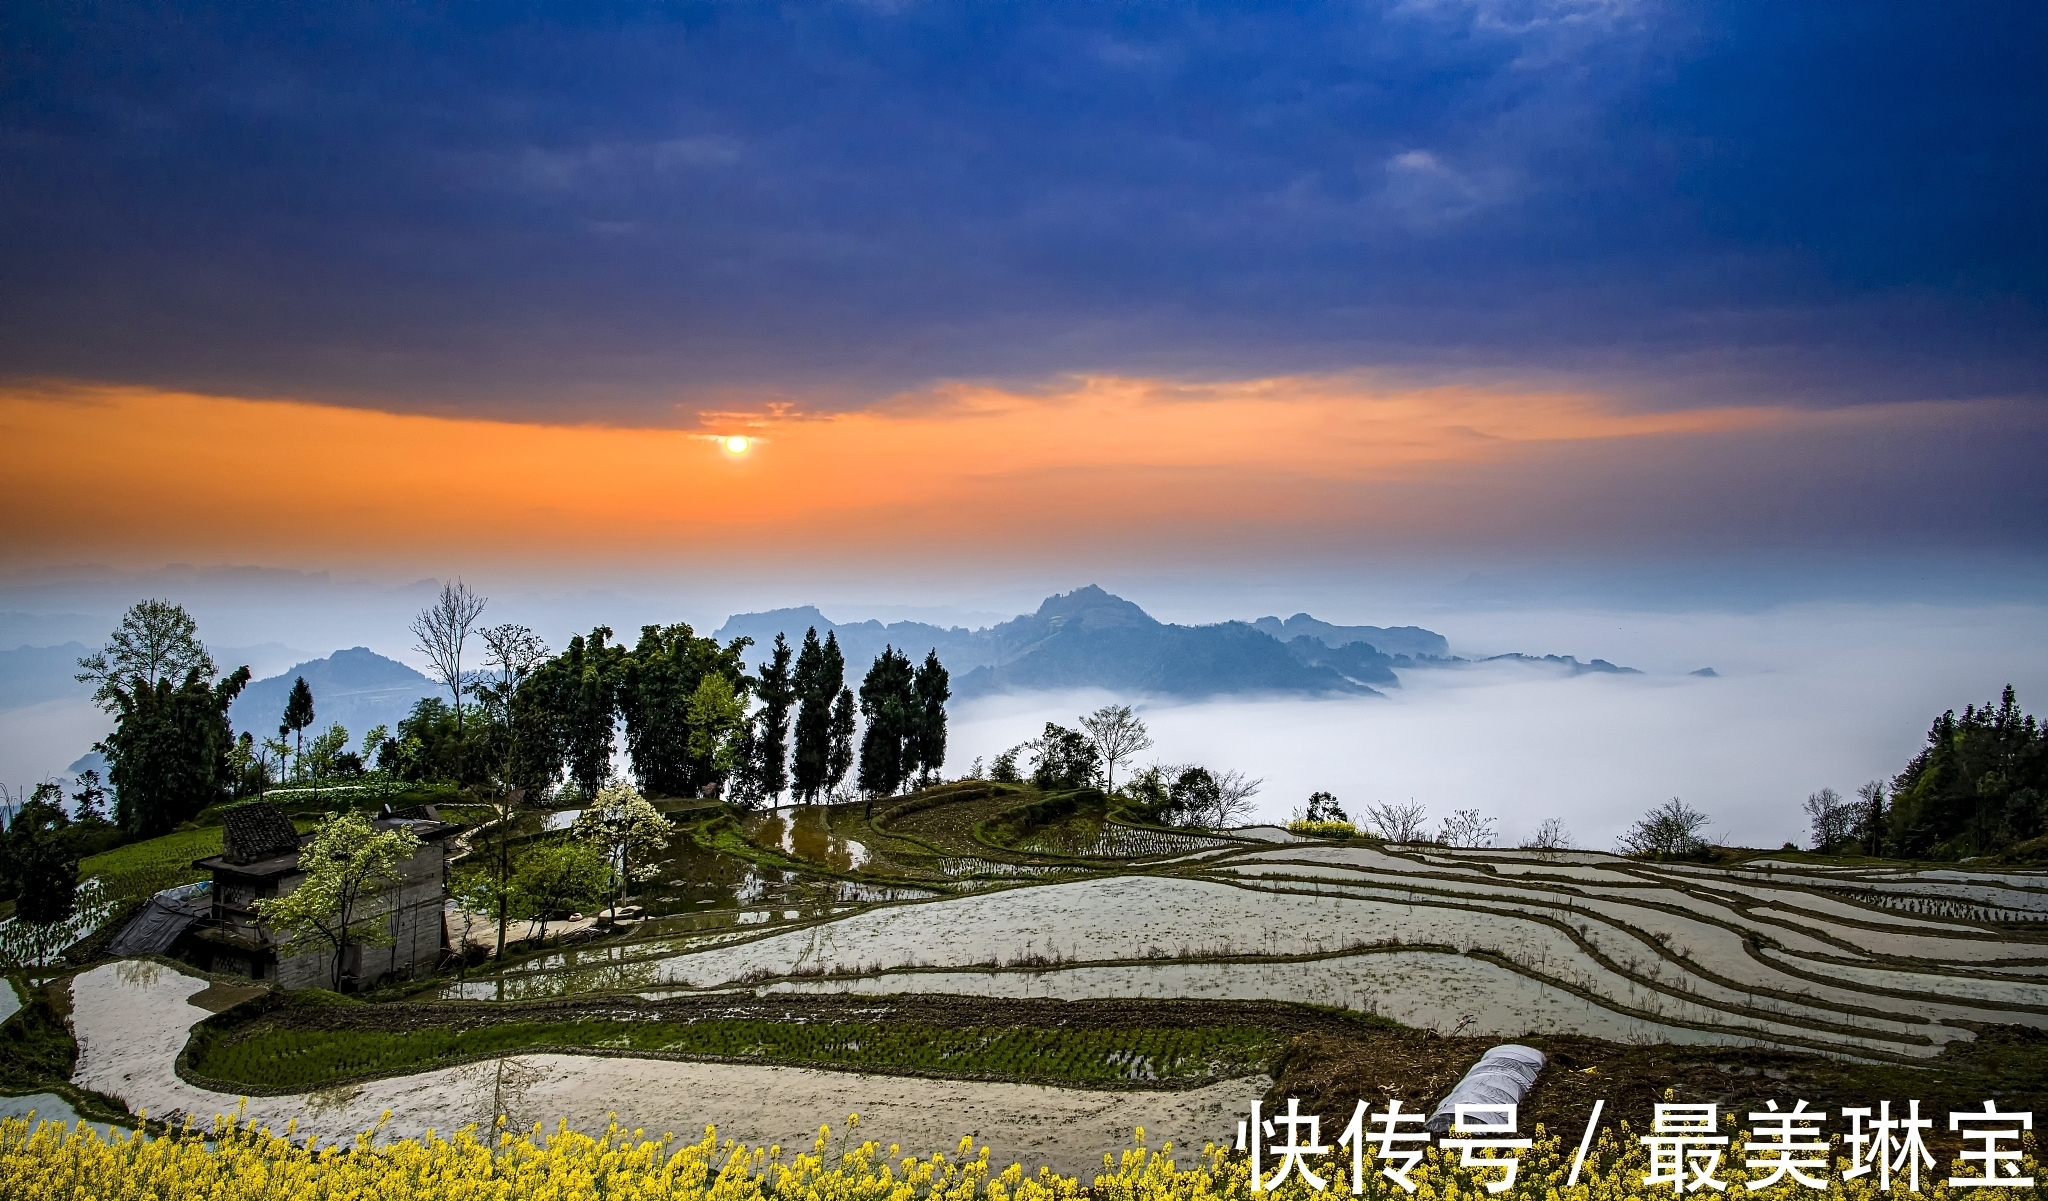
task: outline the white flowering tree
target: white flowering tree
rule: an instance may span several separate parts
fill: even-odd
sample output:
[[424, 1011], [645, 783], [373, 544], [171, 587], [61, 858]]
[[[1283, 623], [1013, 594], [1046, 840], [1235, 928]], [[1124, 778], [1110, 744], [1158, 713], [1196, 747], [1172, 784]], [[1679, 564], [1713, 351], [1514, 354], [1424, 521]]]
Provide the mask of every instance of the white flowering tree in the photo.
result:
[[654, 805], [629, 785], [615, 781], [600, 788], [592, 803], [583, 811], [572, 828], [573, 835], [599, 848], [605, 855], [613, 873], [613, 909], [629, 883], [653, 877], [652, 858], [668, 845], [669, 823]]
[[398, 867], [418, 851], [421, 841], [408, 826], [377, 832], [366, 815], [349, 812], [327, 815], [299, 856], [298, 866], [305, 875], [296, 888], [282, 896], [255, 903], [261, 922], [297, 940], [324, 943], [332, 949], [332, 983], [339, 992], [346, 952], [350, 946], [387, 945], [393, 938], [383, 921], [387, 908], [380, 903], [385, 889], [398, 879]]

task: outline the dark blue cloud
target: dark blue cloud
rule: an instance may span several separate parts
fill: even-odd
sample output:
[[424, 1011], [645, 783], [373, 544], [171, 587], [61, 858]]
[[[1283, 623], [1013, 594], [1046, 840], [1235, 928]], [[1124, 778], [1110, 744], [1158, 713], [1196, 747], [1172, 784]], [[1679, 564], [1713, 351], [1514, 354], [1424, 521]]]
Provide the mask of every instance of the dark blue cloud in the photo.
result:
[[779, 391], [849, 403], [942, 376], [1025, 377], [1082, 369], [1235, 375], [1369, 366], [1609, 373], [1661, 392], [1808, 396], [1817, 400], [2039, 393], [2048, 332], [2048, 254], [2037, 209], [2048, 188], [2048, 109], [2040, 93], [2048, 12], [2037, 5], [1482, 3], [1305, 6], [1075, 5], [10, 5], [0, 17], [0, 357], [11, 371], [396, 405], [659, 415], [670, 402]]

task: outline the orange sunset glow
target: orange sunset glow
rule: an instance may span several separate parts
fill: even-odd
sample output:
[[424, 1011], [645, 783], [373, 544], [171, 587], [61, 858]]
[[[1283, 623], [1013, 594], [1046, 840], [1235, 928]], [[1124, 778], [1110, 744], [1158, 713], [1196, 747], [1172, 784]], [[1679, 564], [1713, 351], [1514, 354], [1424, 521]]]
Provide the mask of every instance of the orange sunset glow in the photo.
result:
[[[225, 556], [275, 563], [322, 557], [427, 561], [452, 529], [481, 557], [617, 555], [760, 545], [832, 547], [854, 541], [968, 546], [998, 536], [1021, 548], [1108, 539], [1094, 518], [1115, 511], [1120, 538], [1189, 543], [1247, 523], [1372, 521], [1397, 514], [1402, 489], [1473, 472], [1505, 471], [1565, 454], [1898, 419], [1900, 408], [1830, 416], [1767, 406], [1635, 412], [1595, 393], [1474, 387], [1393, 388], [1353, 376], [1187, 384], [1135, 378], [1072, 378], [1033, 392], [955, 383], [853, 412], [813, 415], [785, 411], [701, 413], [697, 429], [528, 424], [126, 388], [69, 387], [11, 391], [0, 398], [0, 423], [27, 479], [5, 551], [14, 560], [46, 559], [63, 547], [118, 559]], [[66, 468], [70, 447], [92, 445], [105, 470], [98, 484], [82, 488]], [[1380, 488], [1380, 502], [1361, 505], [1359, 488]]]

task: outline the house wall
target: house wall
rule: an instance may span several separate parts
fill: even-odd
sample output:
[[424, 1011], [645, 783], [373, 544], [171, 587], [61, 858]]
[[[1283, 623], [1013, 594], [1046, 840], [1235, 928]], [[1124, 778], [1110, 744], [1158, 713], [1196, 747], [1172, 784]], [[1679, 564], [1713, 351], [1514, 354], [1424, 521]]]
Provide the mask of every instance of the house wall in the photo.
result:
[[[441, 959], [444, 939], [443, 924], [446, 873], [444, 848], [440, 842], [429, 842], [400, 866], [398, 882], [378, 898], [375, 909], [365, 908], [366, 916], [381, 909], [384, 928], [394, 938], [391, 946], [352, 946], [343, 965], [345, 985], [352, 979], [355, 988], [370, 988], [387, 975], [405, 979], [432, 971]], [[276, 979], [284, 988], [332, 987], [332, 949], [322, 945], [280, 960]], [[288, 892], [300, 879], [292, 876], [280, 891]]]

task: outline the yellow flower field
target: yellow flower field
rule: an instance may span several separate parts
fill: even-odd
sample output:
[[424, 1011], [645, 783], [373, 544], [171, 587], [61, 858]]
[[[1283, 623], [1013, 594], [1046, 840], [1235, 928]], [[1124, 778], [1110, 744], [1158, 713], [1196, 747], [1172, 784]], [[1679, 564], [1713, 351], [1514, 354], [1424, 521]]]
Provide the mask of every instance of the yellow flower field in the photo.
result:
[[[1211, 1145], [1187, 1166], [1176, 1165], [1170, 1144], [1150, 1152], [1139, 1129], [1136, 1147], [1104, 1160], [1104, 1171], [1088, 1183], [1043, 1169], [1031, 1176], [1016, 1164], [999, 1171], [964, 1138], [954, 1155], [903, 1156], [899, 1148], [852, 1140], [859, 1118], [838, 1141], [824, 1127], [809, 1151], [798, 1154], [719, 1141], [711, 1128], [695, 1143], [612, 1127], [597, 1139], [560, 1127], [553, 1135], [500, 1133], [494, 1141], [469, 1128], [445, 1137], [377, 1142], [373, 1130], [345, 1146], [318, 1147], [222, 1116], [209, 1131], [189, 1128], [181, 1137], [107, 1136], [84, 1125], [0, 1120], [0, 1195], [11, 1201], [547, 1201], [1049, 1201], [1088, 1196], [1100, 1201], [1249, 1201], [1248, 1160]], [[1564, 1187], [1576, 1146], [1540, 1132], [1507, 1197], [1565, 1201], [1622, 1201], [1670, 1194], [1668, 1186], [1644, 1188], [1645, 1154], [1627, 1125], [1601, 1133], [1578, 1184]], [[1872, 1177], [1832, 1182], [1826, 1193], [1787, 1183], [1750, 1192], [1739, 1138], [1719, 1174], [1733, 1196], [1871, 1201], [1907, 1195], [1903, 1182], [1881, 1195]], [[1487, 1201], [1497, 1169], [1461, 1169], [1433, 1149], [1413, 1173], [1418, 1201]], [[1331, 1185], [1320, 1195], [1294, 1177], [1269, 1195], [1281, 1201], [1350, 1196], [1347, 1156], [1333, 1156], [1317, 1165]], [[2042, 1189], [1953, 1190], [1941, 1179], [1923, 1179], [1921, 1196], [1933, 1198], [2036, 1196]], [[1386, 1201], [1409, 1196], [1369, 1166], [1363, 1195]], [[2031, 1137], [2021, 1172], [2038, 1176]]]

